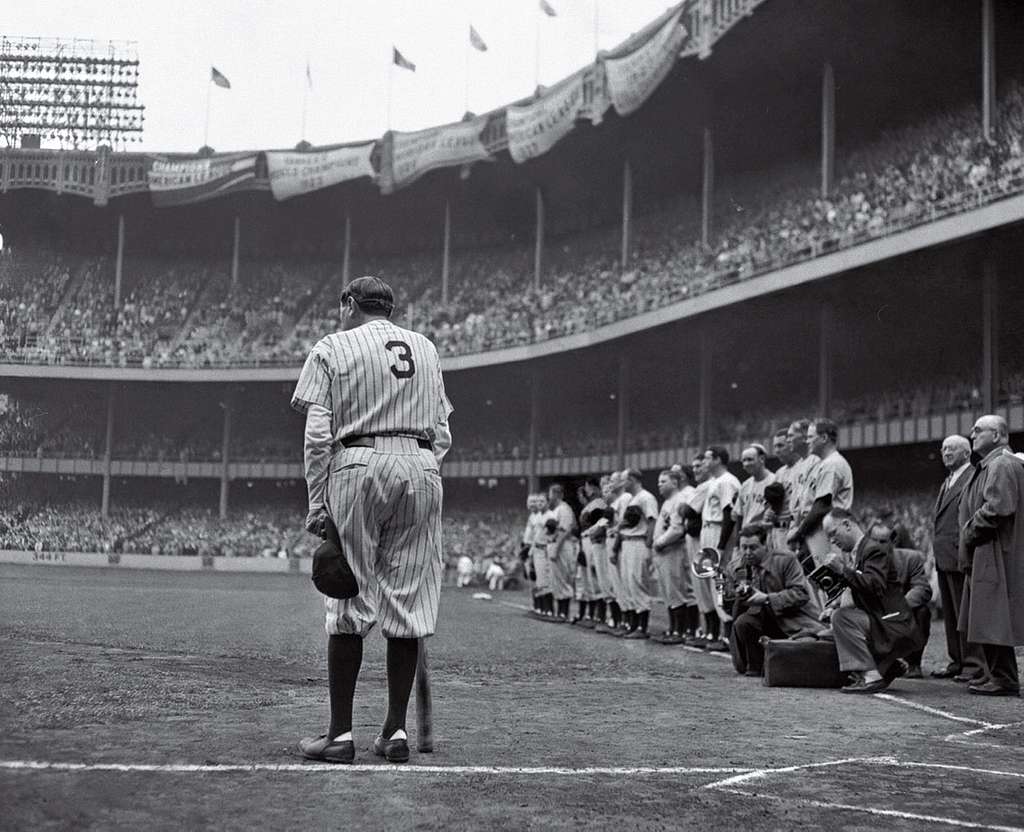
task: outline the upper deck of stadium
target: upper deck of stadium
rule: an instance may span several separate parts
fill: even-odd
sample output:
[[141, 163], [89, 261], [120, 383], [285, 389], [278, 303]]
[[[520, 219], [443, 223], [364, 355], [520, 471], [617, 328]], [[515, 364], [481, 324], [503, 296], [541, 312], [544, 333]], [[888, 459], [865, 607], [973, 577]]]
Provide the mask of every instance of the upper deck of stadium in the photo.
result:
[[[370, 152], [379, 176], [346, 182], [278, 202], [270, 192], [267, 151], [254, 154], [250, 189], [176, 208], [155, 203], [146, 174], [163, 156], [12, 150], [0, 153], [0, 223], [7, 245], [2, 267], [2, 374], [91, 378], [272, 381], [292, 379], [310, 343], [332, 327], [340, 284], [357, 273], [378, 272], [398, 289], [401, 320], [435, 338], [449, 371], [524, 361], [621, 338], [778, 291], [1016, 223], [1024, 216], [1024, 49], [1024, 12], [1014, 3], [855, 2], [828, 5], [790, 0], [685, 2], [680, 15], [689, 33], [667, 77], [638, 111], [621, 117], [610, 107], [596, 125], [592, 110], [603, 83], [596, 63], [577, 74], [591, 111], [580, 112], [570, 132], [543, 155], [517, 163], [510, 154], [505, 107], [455, 126], [477, 125], [487, 161], [437, 167], [401, 189], [393, 187], [394, 133], [384, 137]], [[671, 18], [672, 9], [609, 56], [628, 53]]]

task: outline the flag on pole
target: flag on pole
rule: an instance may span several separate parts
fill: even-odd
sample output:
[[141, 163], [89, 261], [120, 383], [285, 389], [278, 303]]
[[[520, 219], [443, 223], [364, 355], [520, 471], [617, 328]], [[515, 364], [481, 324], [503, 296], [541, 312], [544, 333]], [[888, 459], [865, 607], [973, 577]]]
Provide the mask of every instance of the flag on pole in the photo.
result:
[[539, 4], [540, 10], [544, 12], [547, 16], [552, 17], [556, 17], [557, 13], [555, 9], [545, 0], [539, 0]]
[[215, 68], [211, 66], [211, 79], [213, 83], [222, 88], [231, 89], [231, 84], [227, 77]]
[[396, 47], [393, 46], [393, 64], [410, 71], [415, 72], [416, 68], [415, 64], [410, 61], [403, 56]]
[[470, 24], [469, 31], [469, 37], [472, 47], [481, 52], [486, 52], [488, 48], [486, 43], [474, 27]]
[[306, 67], [306, 74], [307, 88], [312, 90], [313, 86], [313, 82], [311, 74], [311, 70], [309, 61], [307, 58]]

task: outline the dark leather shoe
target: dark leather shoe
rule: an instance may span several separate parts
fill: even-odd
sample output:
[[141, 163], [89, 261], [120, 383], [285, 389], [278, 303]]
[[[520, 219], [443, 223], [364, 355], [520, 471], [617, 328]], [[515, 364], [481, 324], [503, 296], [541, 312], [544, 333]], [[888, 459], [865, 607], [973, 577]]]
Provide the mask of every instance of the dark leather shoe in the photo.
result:
[[953, 678], [955, 682], [964, 684], [969, 683], [981, 683], [985, 681], [985, 675], [977, 673], [969, 674], [961, 673]]
[[378, 756], [384, 757], [389, 762], [405, 762], [409, 760], [410, 752], [407, 739], [399, 739], [385, 740], [382, 735], [378, 735], [374, 741], [373, 747], [374, 753]]
[[871, 682], [865, 682], [862, 678], [855, 682], [840, 689], [842, 693], [857, 694], [869, 694], [885, 690], [890, 685], [890, 679], [882, 678]]
[[947, 667], [941, 670], [932, 671], [929, 675], [933, 678], [940, 679], [944, 679], [953, 678], [959, 676], [961, 672], [961, 668], [954, 665], [948, 665]]
[[755, 668], [749, 668], [744, 672], [744, 676], [749, 677], [755, 677], [759, 678], [763, 676], [763, 671], [759, 669]]
[[308, 759], [343, 764], [349, 764], [354, 761], [355, 751], [353, 741], [334, 742], [326, 734], [316, 737], [303, 738], [299, 743], [299, 748], [304, 757]]
[[705, 649], [711, 652], [728, 652], [729, 648], [725, 641], [718, 639], [707, 641]]
[[1020, 693], [1019, 689], [1004, 687], [990, 681], [980, 684], [972, 684], [968, 686], [969, 693], [978, 695], [991, 696], [1020, 697]]
[[923, 673], [920, 665], [908, 665], [908, 668], [903, 678], [912, 679], [923, 679]]
[[645, 640], [649, 638], [647, 633], [639, 629], [635, 629], [626, 633], [623, 637], [624, 640]]

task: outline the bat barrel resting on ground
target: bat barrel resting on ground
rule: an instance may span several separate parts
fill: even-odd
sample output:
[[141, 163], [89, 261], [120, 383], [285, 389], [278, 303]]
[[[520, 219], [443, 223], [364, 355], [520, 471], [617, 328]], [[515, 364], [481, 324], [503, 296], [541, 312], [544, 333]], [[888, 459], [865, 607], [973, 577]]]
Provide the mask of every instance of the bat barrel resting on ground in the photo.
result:
[[434, 749], [431, 687], [425, 639], [419, 639], [416, 679], [417, 747], [419, 752], [429, 753]]

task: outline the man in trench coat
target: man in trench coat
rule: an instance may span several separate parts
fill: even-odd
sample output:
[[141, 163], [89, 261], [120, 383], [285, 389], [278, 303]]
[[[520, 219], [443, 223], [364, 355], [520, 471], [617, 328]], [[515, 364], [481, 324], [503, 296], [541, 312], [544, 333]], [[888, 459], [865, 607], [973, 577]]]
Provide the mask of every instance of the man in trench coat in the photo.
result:
[[1013, 455], [1008, 448], [1008, 429], [1005, 419], [996, 415], [987, 415], [978, 419], [971, 432], [972, 447], [979, 461], [963, 493], [959, 508], [959, 518], [961, 529], [960, 560], [966, 576], [959, 627], [967, 634], [967, 641], [980, 645], [984, 655], [986, 677], [968, 685], [970, 693], [994, 696], [1020, 696], [1020, 681], [1014, 646], [1024, 644], [1024, 463]]

